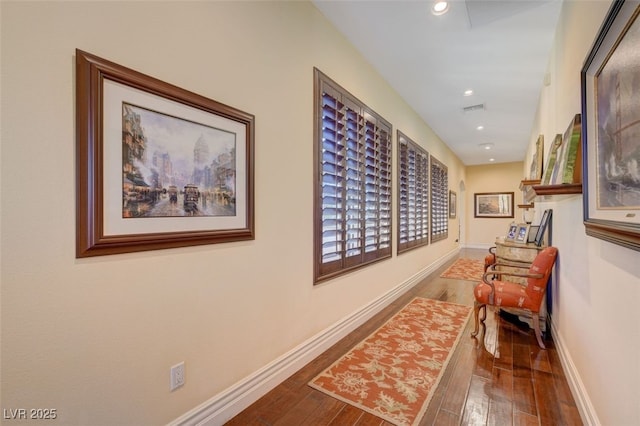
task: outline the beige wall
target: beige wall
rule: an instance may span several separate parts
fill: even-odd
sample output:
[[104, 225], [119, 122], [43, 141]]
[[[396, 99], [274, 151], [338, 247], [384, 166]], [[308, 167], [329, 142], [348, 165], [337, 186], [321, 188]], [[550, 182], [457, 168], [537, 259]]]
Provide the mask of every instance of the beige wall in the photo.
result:
[[[477, 166], [467, 166], [466, 171], [466, 203], [467, 209], [466, 216], [467, 220], [466, 229], [466, 247], [490, 247], [495, 241], [497, 237], [505, 235], [511, 222], [523, 223], [522, 210], [516, 206], [522, 203], [522, 194], [519, 188], [520, 182], [523, 178], [523, 166], [521, 162]], [[514, 192], [514, 218], [474, 218], [475, 209], [474, 193], [487, 193], [489, 192]]]
[[[578, 402], [588, 415], [585, 421], [589, 424], [616, 425], [640, 425], [640, 323], [637, 305], [640, 298], [640, 256], [638, 252], [594, 238], [586, 236], [583, 223], [582, 196], [578, 195], [567, 199], [536, 203], [538, 214], [545, 208], [553, 208], [553, 244], [559, 248], [559, 259], [553, 286], [552, 326], [556, 342], [565, 358], [569, 378], [579, 395]], [[564, 3], [554, 47], [549, 64], [550, 85], [542, 89], [535, 127], [531, 136], [532, 144], [539, 134], [544, 134], [547, 153], [555, 134], [564, 132], [575, 114], [580, 112], [580, 72], [585, 58], [607, 13], [610, 1], [570, 1]]]
[[[57, 408], [58, 420], [46, 424], [85, 425], [154, 425], [166, 423], [213, 397], [367, 304], [399, 286], [420, 271], [458, 249], [453, 231], [450, 238], [317, 286], [312, 286], [312, 110], [313, 66], [318, 67], [394, 125], [398, 128], [448, 166], [451, 189], [466, 178], [460, 161], [308, 2], [1, 2], [2, 84], [1, 298], [2, 302], [2, 408]], [[74, 54], [76, 47], [256, 115], [256, 240], [252, 241], [82, 259], [75, 259], [75, 159]], [[186, 362], [186, 386], [170, 394], [169, 368], [180, 361]]]

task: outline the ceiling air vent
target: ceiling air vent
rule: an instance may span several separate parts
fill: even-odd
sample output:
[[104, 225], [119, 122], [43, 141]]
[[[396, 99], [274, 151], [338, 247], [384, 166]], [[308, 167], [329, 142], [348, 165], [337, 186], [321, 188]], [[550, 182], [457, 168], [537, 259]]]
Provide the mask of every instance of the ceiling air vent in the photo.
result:
[[463, 110], [465, 113], [479, 111], [485, 110], [485, 105], [483, 104], [478, 104], [470, 106], [464, 107], [463, 106]]

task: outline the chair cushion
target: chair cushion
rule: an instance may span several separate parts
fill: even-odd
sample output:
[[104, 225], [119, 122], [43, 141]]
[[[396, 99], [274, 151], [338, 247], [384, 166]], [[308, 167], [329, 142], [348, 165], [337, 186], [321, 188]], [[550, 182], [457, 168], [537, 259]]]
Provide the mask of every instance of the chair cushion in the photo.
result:
[[[530, 298], [527, 294], [525, 286], [515, 283], [495, 280], [493, 282], [495, 287], [494, 306], [515, 307], [529, 310], [533, 312], [538, 312], [540, 308], [540, 302]], [[483, 304], [490, 304], [489, 300], [489, 296], [491, 292], [491, 287], [482, 281], [474, 288], [474, 295], [478, 303]]]

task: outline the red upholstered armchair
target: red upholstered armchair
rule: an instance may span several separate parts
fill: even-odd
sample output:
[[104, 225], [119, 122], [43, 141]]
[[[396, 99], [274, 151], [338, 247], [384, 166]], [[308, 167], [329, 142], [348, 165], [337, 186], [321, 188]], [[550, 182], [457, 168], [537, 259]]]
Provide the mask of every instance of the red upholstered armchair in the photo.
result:
[[[547, 285], [548, 279], [551, 273], [557, 257], [557, 247], [547, 247], [537, 255], [527, 273], [518, 273], [495, 270], [499, 263], [495, 263], [485, 271], [482, 282], [476, 285], [474, 292], [475, 300], [474, 304], [475, 326], [472, 336], [477, 336], [479, 329], [479, 311], [484, 308], [483, 315], [480, 321], [484, 322], [486, 318], [486, 304], [500, 307], [524, 309], [532, 312], [532, 320], [537, 341], [540, 347], [545, 349], [541, 334], [538, 314], [540, 310]], [[527, 278], [527, 285], [501, 280], [508, 276], [515, 276]]]

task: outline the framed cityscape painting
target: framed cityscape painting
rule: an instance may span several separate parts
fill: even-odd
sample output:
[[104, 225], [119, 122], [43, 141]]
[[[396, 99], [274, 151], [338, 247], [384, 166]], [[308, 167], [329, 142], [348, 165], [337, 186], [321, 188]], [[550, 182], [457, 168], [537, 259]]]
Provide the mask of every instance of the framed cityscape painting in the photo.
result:
[[254, 116], [77, 49], [76, 53], [77, 167], [77, 224], [76, 257], [84, 257], [254, 239]]

